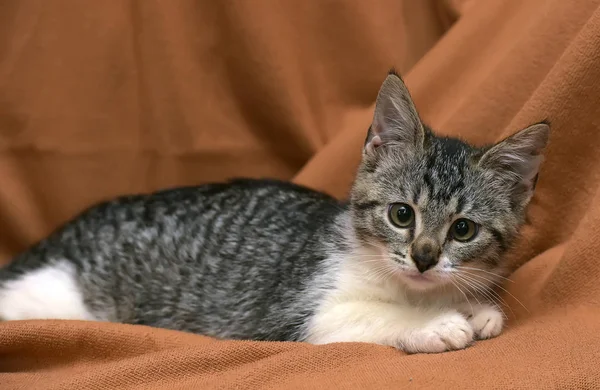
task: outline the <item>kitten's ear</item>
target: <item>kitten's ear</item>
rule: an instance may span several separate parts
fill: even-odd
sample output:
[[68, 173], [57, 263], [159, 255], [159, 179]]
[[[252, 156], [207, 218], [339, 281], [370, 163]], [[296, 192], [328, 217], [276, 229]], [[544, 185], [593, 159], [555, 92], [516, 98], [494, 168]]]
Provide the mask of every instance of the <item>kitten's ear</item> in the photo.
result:
[[548, 142], [550, 127], [547, 122], [542, 122], [528, 127], [507, 138], [488, 149], [479, 160], [479, 166], [483, 168], [493, 170], [499, 174], [509, 184], [514, 185], [518, 195], [526, 195], [524, 200], [528, 201], [531, 196], [536, 183], [539, 169], [543, 158], [542, 153]]
[[375, 109], [374, 118], [365, 142], [365, 153], [370, 154], [375, 153], [377, 148], [386, 145], [401, 145], [407, 147], [422, 148], [424, 137], [424, 128], [408, 90], [401, 77], [391, 70], [381, 87], [377, 97]]

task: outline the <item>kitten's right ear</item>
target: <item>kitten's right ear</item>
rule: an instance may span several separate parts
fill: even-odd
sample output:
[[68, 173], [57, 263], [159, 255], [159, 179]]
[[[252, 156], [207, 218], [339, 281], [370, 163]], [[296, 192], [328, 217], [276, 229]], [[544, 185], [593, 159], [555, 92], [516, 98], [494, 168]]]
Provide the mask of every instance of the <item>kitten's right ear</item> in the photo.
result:
[[392, 70], [388, 75], [381, 87], [377, 97], [373, 121], [365, 141], [365, 153], [369, 155], [376, 153], [376, 149], [382, 146], [391, 145], [400, 145], [407, 148], [421, 148], [424, 140], [424, 128], [409, 92], [401, 77]]

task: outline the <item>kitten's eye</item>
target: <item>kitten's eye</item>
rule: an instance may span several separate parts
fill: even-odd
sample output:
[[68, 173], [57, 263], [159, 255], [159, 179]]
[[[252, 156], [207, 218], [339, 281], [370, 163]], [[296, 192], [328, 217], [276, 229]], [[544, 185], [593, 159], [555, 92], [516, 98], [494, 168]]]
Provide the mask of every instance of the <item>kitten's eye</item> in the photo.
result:
[[414, 213], [413, 209], [409, 205], [402, 203], [396, 203], [390, 205], [388, 209], [388, 215], [391, 222], [396, 226], [402, 228], [408, 228], [414, 226]]
[[458, 241], [465, 242], [472, 240], [476, 236], [478, 232], [478, 225], [472, 221], [467, 219], [458, 219], [453, 225], [450, 232], [451, 236]]

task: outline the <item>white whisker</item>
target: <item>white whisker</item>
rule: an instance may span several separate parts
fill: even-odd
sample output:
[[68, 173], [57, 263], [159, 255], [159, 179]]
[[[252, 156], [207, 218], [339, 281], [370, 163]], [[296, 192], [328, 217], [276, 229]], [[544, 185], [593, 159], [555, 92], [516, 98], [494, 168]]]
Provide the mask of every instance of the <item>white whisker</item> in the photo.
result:
[[[469, 294], [476, 300], [478, 304], [482, 304], [481, 303], [475, 294], [470, 290], [468, 286], [465, 286], [463, 285], [466, 289]], [[463, 280], [459, 278], [451, 278], [451, 280], [454, 279], [460, 284], [460, 282]]]
[[460, 276], [463, 280], [474, 288], [478, 293], [482, 294], [485, 298], [489, 300], [497, 306], [499, 310], [501, 310], [505, 318], [508, 318], [500, 306], [504, 306], [508, 308], [514, 316], [516, 315], [508, 303], [495, 291], [488, 286], [473, 278], [464, 273], [461, 273]]
[[461, 292], [465, 299], [467, 303], [469, 303], [471, 310], [471, 315], [474, 315], [474, 311], [473, 307], [466, 294], [452, 278], [450, 278], [451, 283]]
[[493, 272], [477, 268], [473, 267], [459, 266], [454, 266], [455, 268], [460, 269], [469, 270], [478, 271], [493, 275], [494, 276], [500, 278], [504, 280], [509, 281], [514, 284], [514, 280], [510, 279], [510, 278], [499, 275]]
[[518, 303], [529, 313], [530, 312], [528, 308], [516, 297], [511, 293], [508, 291], [498, 283], [486, 278], [481, 275], [465, 272], [467, 271], [461, 271], [465, 274], [471, 275], [471, 277], [478, 277], [490, 283], [499, 288], [505, 292], [513, 298]]

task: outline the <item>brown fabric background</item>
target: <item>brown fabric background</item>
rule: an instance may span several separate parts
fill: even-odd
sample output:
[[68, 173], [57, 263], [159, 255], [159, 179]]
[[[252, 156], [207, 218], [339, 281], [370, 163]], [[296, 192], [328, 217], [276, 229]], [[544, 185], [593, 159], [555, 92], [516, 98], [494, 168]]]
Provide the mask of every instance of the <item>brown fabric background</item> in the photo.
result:
[[88, 205], [110, 196], [242, 176], [287, 178], [344, 197], [356, 166], [377, 90], [391, 65], [403, 72], [423, 118], [439, 132], [461, 136], [474, 143], [493, 142], [533, 122], [549, 117], [554, 126], [546, 160], [521, 241], [509, 257], [517, 269], [506, 287], [523, 305], [505, 293], [510, 321], [503, 335], [462, 351], [435, 355], [406, 355], [394, 349], [364, 344], [313, 345], [221, 341], [172, 331], [115, 324], [56, 321], [9, 322], [0, 324], [0, 389], [323, 388], [600, 388], [600, 98], [600, 1], [528, 0], [421, 0], [315, 0], [159, 1], [3, 0], [0, 4], [0, 262], [4, 262]]

